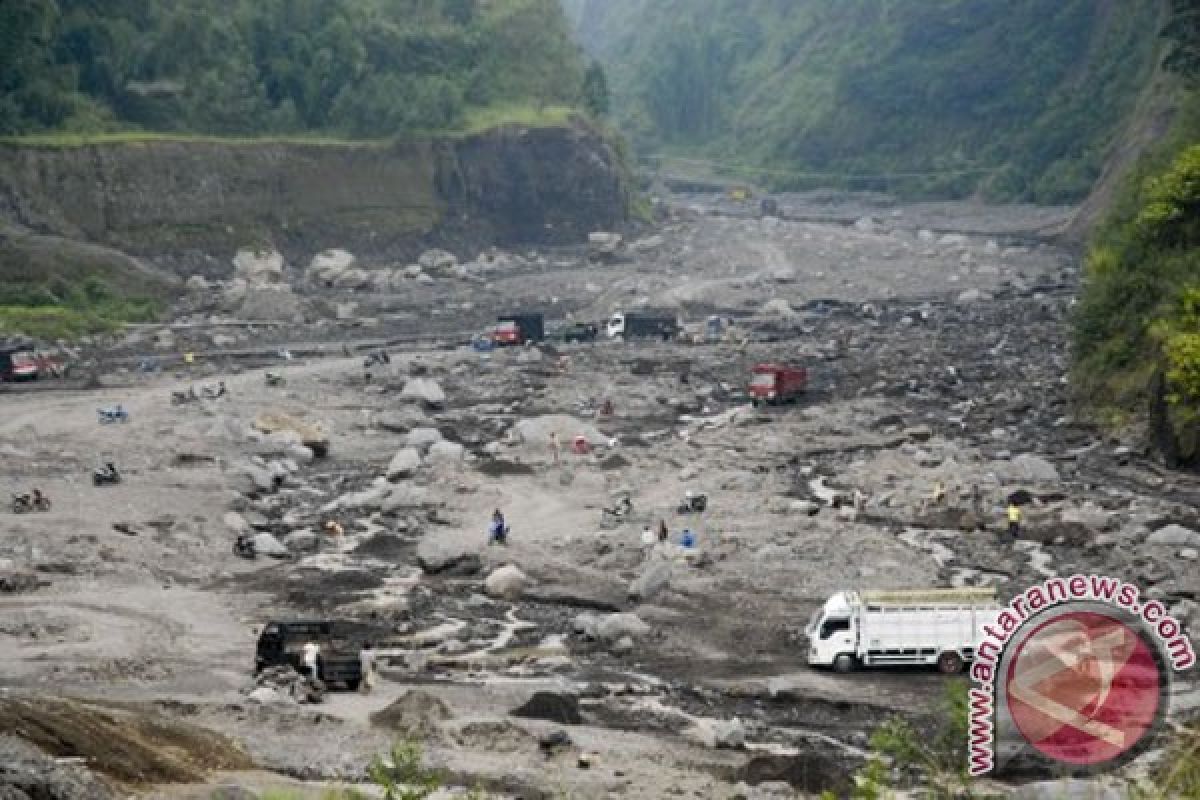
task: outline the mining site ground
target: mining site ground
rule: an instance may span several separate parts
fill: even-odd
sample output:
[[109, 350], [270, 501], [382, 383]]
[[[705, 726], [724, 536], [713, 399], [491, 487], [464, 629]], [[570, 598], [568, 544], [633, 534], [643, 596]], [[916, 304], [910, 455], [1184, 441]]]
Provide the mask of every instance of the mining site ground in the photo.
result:
[[[1068, 317], [1079, 278], [1076, 255], [1038, 237], [1064, 220], [1064, 209], [883, 205], [878, 199], [783, 197], [781, 218], [754, 219], [716, 197], [689, 196], [610, 264], [592, 265], [581, 250], [522, 254], [522, 267], [472, 280], [445, 277], [400, 294], [316, 288], [288, 272], [304, 303], [354, 306], [319, 325], [277, 324], [213, 341], [211, 329], [181, 326], [164, 339], [140, 331], [89, 355], [97, 381], [0, 393], [0, 483], [13, 493], [39, 486], [55, 501], [50, 513], [5, 515], [0, 551], [6, 569], [38, 579], [0, 598], [0, 746], [25, 737], [130, 792], [153, 797], [206, 797], [223, 784], [305, 791], [364, 780], [368, 761], [398, 739], [416, 739], [457, 784], [515, 797], [774, 797], [844, 791], [876, 724], [895, 713], [930, 731], [947, 677], [919, 669], [835, 674], [806, 666], [803, 625], [829, 594], [840, 589], [995, 585], [1004, 599], [1051, 574], [1104, 572], [1141, 584], [1196, 630], [1197, 548], [1152, 537], [1168, 524], [1200, 530], [1200, 479], [1159, 467], [1136, 434], [1112, 440], [1073, 414], [1068, 395]], [[318, 617], [343, 620], [380, 643], [382, 682], [371, 695], [332, 691], [319, 706], [294, 702], [285, 692], [251, 695], [256, 634], [269, 619]], [[709, 313], [735, 318], [743, 335], [712, 343], [615, 342], [479, 352], [457, 345], [463, 335], [518, 307], [595, 320], [644, 300], [701, 324]], [[806, 365], [813, 385], [799, 404], [755, 410], [745, 402], [749, 368], [764, 361]], [[126, 713], [161, 731], [172, 769], [147, 735], [137, 741], [152, 768], [122, 772], [132, 750], [112, 753], [112, 726], [95, 718]], [[277, 409], [323, 426], [331, 446], [323, 459], [285, 437], [255, 433], [255, 417]], [[658, 521], [697, 532], [699, 560], [642, 548], [641, 529]], [[239, 529], [273, 535], [291, 550], [286, 558], [237, 559], [231, 545]], [[1003, 499], [1021, 489], [1033, 498], [1020, 541], [1003, 536]], [[1200, 703], [1192, 674], [1175, 685], [1173, 720], [1195, 721]], [[226, 396], [173, 406], [170, 392], [222, 380]], [[485, 578], [507, 564], [526, 577], [511, 593], [486, 592]], [[486, 528], [497, 507], [513, 527], [507, 547], [487, 547]], [[182, 322], [219, 314], [214, 289], [179, 310]], [[552, 455], [549, 433], [590, 439], [590, 453]], [[623, 490], [632, 496], [633, 516], [604, 526], [602, 510]], [[108, 460], [125, 476], [118, 486], [92, 486], [91, 469]], [[131, 414], [127, 424], [98, 425], [96, 409], [119, 403]], [[709, 495], [703, 515], [675, 512], [688, 489]], [[390, 362], [364, 373], [363, 353], [389, 341]], [[413, 380], [437, 381], [445, 401], [423, 403]], [[549, 753], [538, 739], [563, 729], [572, 745]], [[392, 457], [412, 445], [420, 466], [395, 467]], [[925, 503], [936, 482], [948, 488], [944, 507]], [[346, 527], [342, 540], [319, 533], [330, 518]], [[156, 373], [132, 368], [149, 353], [163, 363]], [[863, 508], [834, 507], [857, 490]], [[510, 713], [534, 697], [529, 716]], [[420, 331], [433, 341], [402, 343]], [[286, 380], [268, 387], [266, 370]], [[597, 415], [607, 397], [615, 414]]]

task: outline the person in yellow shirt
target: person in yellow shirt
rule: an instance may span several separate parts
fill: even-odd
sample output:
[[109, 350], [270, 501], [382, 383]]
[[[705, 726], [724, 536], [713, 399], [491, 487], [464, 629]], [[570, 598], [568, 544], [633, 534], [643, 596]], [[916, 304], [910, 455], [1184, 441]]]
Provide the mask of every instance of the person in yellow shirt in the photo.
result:
[[1020, 525], [1022, 518], [1022, 511], [1011, 499], [1007, 507], [1008, 532], [1014, 539], [1018, 538], [1020, 530]]

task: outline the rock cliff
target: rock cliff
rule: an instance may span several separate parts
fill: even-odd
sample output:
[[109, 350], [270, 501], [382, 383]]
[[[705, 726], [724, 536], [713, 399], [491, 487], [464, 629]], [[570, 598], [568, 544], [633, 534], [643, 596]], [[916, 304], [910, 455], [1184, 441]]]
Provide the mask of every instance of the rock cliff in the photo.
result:
[[559, 243], [583, 240], [589, 231], [619, 225], [628, 211], [628, 190], [616, 152], [602, 135], [577, 121], [567, 126], [536, 128], [509, 127], [475, 135], [379, 144], [348, 144], [156, 140], [73, 146], [0, 145], [0, 217], [37, 232], [101, 243], [136, 255], [167, 258], [204, 252], [225, 264], [235, 248], [268, 243], [299, 258], [330, 247], [345, 247], [365, 256], [401, 258], [434, 243], [490, 244]]

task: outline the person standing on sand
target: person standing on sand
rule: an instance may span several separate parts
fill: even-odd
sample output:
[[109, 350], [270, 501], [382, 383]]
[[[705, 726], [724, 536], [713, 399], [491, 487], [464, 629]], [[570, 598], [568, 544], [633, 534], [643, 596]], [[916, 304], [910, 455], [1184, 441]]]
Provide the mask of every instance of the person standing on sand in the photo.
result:
[[1008, 521], [1008, 532], [1015, 541], [1019, 537], [1021, 520], [1022, 520], [1022, 512], [1019, 506], [1010, 499], [1006, 512]]
[[552, 431], [550, 434], [550, 448], [551, 448], [553, 464], [557, 466], [560, 464], [561, 450], [560, 440], [556, 431]]
[[315, 642], [309, 641], [303, 646], [302, 653], [302, 662], [311, 680], [315, 682], [319, 680], [319, 654], [320, 648]]
[[359, 655], [361, 676], [360, 689], [361, 693], [365, 694], [369, 694], [374, 687], [375, 683], [375, 673], [376, 655], [372, 641], [365, 641], [360, 651]]

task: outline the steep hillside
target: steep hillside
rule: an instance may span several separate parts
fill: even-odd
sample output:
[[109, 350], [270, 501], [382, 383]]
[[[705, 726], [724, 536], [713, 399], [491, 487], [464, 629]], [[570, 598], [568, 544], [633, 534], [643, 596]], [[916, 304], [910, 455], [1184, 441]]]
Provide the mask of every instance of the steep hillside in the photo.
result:
[[[1080, 200], [1099, 176], [1113, 138], [1154, 68], [1166, 2], [1126, 3], [1090, 0], [939, 0], [919, 3], [880, 0], [562, 0], [582, 44], [608, 67], [616, 114], [641, 151], [698, 154], [724, 164], [748, 166], [742, 173], [781, 187], [839, 183], [856, 188], [884, 188], [907, 193], [967, 194], [981, 189], [991, 197], [1057, 202]], [[847, 180], [845, 175], [887, 177]]]

